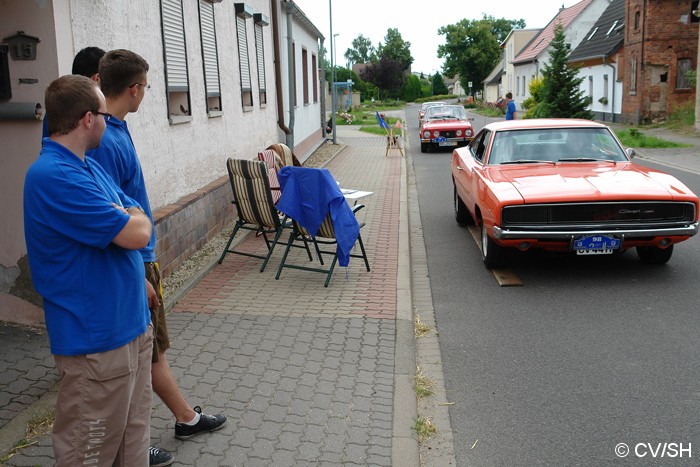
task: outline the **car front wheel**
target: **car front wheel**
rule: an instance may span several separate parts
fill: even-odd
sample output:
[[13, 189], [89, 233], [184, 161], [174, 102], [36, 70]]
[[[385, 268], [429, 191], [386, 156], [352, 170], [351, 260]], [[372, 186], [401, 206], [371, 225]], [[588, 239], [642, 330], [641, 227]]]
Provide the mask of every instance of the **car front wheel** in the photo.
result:
[[425, 143], [421, 143], [421, 153], [423, 153], [427, 152], [427, 144]]
[[638, 256], [643, 263], [648, 264], [656, 264], [658, 265], [667, 263], [671, 259], [673, 251], [673, 245], [672, 245], [664, 249], [655, 246], [641, 247], [636, 248]]
[[496, 244], [488, 234], [484, 223], [482, 219], [481, 224], [481, 235], [482, 259], [486, 267], [491, 268], [495, 268], [502, 267], [505, 261], [505, 249], [502, 247]]

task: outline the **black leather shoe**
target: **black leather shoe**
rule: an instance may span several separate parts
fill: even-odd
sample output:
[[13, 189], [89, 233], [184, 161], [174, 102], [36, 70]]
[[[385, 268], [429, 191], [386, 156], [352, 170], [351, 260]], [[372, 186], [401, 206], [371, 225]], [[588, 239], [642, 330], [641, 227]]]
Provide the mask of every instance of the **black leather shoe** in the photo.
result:
[[182, 439], [188, 439], [198, 434], [215, 431], [223, 427], [227, 419], [225, 415], [221, 414], [213, 415], [202, 414], [201, 407], [197, 406], [192, 409], [201, 415], [197, 424], [191, 426], [180, 422], [176, 422], [175, 427], [175, 438]]

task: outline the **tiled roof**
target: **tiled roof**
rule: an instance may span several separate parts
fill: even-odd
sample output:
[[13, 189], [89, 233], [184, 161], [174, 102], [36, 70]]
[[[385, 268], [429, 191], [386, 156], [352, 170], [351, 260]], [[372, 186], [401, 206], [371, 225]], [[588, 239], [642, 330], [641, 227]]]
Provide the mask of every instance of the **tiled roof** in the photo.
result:
[[568, 8], [561, 9], [557, 14], [542, 31], [533, 38], [514, 59], [513, 63], [520, 63], [534, 60], [543, 51], [548, 47], [554, 36], [554, 28], [560, 22], [565, 30], [571, 22], [590, 4], [592, 0], [582, 0], [582, 1]]
[[483, 81], [484, 84], [496, 84], [500, 82], [501, 76], [504, 69], [504, 60], [502, 59], [499, 63]]
[[625, 0], [612, 0], [611, 2], [595, 24], [582, 41], [571, 53], [569, 57], [569, 61], [585, 60], [590, 58], [607, 56], [616, 51], [622, 46], [624, 37], [625, 7]]

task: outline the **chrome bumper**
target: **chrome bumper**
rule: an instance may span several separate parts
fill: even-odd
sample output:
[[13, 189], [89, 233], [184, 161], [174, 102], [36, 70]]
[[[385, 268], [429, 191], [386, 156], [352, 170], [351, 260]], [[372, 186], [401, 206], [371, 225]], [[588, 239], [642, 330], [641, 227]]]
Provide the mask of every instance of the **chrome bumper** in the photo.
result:
[[494, 226], [493, 233], [495, 239], [552, 239], [573, 238], [584, 235], [591, 235], [600, 234], [628, 238], [650, 237], [673, 236], [694, 236], [698, 231], [698, 222], [687, 226], [652, 229], [614, 229], [606, 230], [604, 226], [594, 229], [568, 230], [531, 230], [525, 231], [521, 230], [513, 231]]

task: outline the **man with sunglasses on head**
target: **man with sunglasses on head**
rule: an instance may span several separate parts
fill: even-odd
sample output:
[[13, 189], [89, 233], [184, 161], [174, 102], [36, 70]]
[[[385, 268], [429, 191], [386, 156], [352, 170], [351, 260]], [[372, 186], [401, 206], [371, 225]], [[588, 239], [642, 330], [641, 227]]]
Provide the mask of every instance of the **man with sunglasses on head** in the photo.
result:
[[150, 381], [152, 342], [153, 337], [143, 276], [144, 268], [138, 249], [147, 245], [152, 233], [152, 223], [134, 200], [124, 194], [99, 165], [85, 157], [85, 152], [98, 146], [105, 128], [106, 103], [97, 83], [83, 76], [69, 75], [54, 80], [46, 90], [45, 105], [51, 116], [48, 126], [50, 137], [43, 140], [40, 156], [27, 171], [24, 188], [24, 222], [25, 238], [34, 286], [41, 296], [50, 345], [60, 376], [52, 438], [55, 464], [60, 467], [82, 465], [147, 465], [152, 393]]
[[[107, 110], [111, 115], [106, 118], [106, 128], [100, 147], [88, 154], [98, 162], [127, 195], [138, 201], [152, 221], [150, 205], [140, 162], [125, 120], [128, 114], [137, 111], [150, 85], [148, 81], [149, 64], [137, 53], [123, 49], [109, 51], [100, 61], [99, 70], [101, 88], [106, 98]], [[199, 406], [192, 408], [181, 393], [167, 359], [165, 352], [170, 346], [166, 322], [160, 273], [155, 254], [155, 229], [149, 244], [140, 250], [145, 266], [149, 304], [154, 331], [154, 344], [152, 366], [152, 379], [153, 389], [176, 418], [175, 438], [187, 439], [198, 434], [218, 430], [226, 423], [226, 416], [221, 414], [213, 415], [203, 414]], [[153, 463], [150, 465], [170, 465], [172, 457], [168, 460], [164, 458], [162, 463]]]

